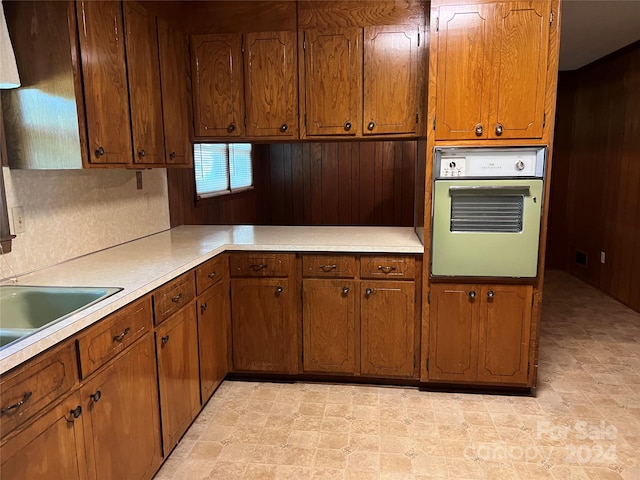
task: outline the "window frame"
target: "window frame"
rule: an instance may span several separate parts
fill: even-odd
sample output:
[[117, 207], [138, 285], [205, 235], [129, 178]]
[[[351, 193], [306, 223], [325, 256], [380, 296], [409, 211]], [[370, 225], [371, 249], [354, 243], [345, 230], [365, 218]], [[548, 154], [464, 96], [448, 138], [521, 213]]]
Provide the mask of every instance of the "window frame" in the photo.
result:
[[[202, 202], [207, 202], [216, 198], [245, 193], [255, 189], [255, 177], [254, 162], [255, 144], [248, 142], [193, 142], [194, 168], [193, 176], [194, 194], [196, 204]], [[195, 150], [198, 145], [225, 145], [227, 150], [226, 160], [227, 164], [226, 179], [227, 189], [202, 194], [198, 193], [198, 185], [196, 179], [196, 171], [198, 167], [196, 164], [196, 157]], [[245, 144], [250, 145], [250, 159], [251, 185], [235, 188], [231, 188], [231, 161], [229, 153], [229, 146], [235, 144]]]

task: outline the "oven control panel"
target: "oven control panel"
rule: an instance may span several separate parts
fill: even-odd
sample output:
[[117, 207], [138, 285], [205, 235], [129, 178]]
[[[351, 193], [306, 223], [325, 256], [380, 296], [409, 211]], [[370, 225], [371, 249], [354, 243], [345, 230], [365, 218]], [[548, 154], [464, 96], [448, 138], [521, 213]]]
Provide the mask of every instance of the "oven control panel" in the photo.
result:
[[434, 157], [435, 163], [434, 173], [437, 178], [467, 178], [534, 177], [543, 178], [546, 151], [545, 147], [482, 148], [436, 147]]

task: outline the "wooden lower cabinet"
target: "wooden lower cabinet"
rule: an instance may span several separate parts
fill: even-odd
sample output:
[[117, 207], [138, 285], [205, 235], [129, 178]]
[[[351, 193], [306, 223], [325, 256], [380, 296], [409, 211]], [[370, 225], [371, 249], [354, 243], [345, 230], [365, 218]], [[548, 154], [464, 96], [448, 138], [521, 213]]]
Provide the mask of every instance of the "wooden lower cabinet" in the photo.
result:
[[152, 478], [162, 461], [162, 456], [157, 381], [153, 337], [150, 333], [142, 339], [106, 368], [96, 375], [81, 388], [82, 405], [87, 446], [88, 470], [88, 478], [95, 480], [118, 480], [122, 479], [141, 480]]
[[533, 289], [532, 285], [484, 285], [462, 284], [433, 284], [431, 290], [429, 342], [428, 380], [432, 382], [474, 382], [496, 384], [523, 385], [527, 383], [532, 300]]
[[228, 281], [221, 281], [207, 290], [199, 299], [197, 303], [200, 370], [200, 379], [201, 399], [203, 404], [208, 400], [227, 374], [228, 370], [227, 355], [227, 337], [230, 312], [229, 307]]
[[353, 374], [357, 372], [356, 357], [356, 302], [358, 295], [355, 280], [311, 279], [304, 279], [302, 287], [303, 315], [303, 367], [305, 372], [340, 373]]
[[18, 479], [41, 480], [81, 480], [86, 478], [86, 471], [83, 423], [85, 416], [80, 399], [80, 395], [76, 391], [52, 409], [38, 418], [26, 428], [16, 435], [4, 440], [1, 446], [2, 452], [0, 467], [1, 477], [7, 480]]
[[187, 429], [199, 411], [200, 405], [200, 391], [197, 324], [195, 308], [195, 303], [191, 303], [157, 327], [155, 333], [163, 438], [163, 448], [165, 456], [169, 453]]
[[231, 283], [231, 294], [233, 365], [234, 370], [288, 373], [297, 373], [298, 367], [297, 342], [297, 327], [294, 315], [295, 290], [288, 278], [232, 278]]
[[397, 377], [413, 377], [416, 368], [415, 357], [415, 324], [414, 320], [415, 300], [415, 284], [411, 282], [389, 281], [362, 281], [361, 287], [361, 371], [362, 375]]

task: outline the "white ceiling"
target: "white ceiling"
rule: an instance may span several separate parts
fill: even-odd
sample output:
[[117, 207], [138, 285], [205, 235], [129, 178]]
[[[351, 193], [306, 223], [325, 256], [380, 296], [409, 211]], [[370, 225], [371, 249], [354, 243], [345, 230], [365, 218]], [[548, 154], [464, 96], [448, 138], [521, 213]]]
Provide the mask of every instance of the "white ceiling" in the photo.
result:
[[640, 0], [563, 0], [562, 5], [562, 15], [559, 70], [574, 70], [640, 39]]

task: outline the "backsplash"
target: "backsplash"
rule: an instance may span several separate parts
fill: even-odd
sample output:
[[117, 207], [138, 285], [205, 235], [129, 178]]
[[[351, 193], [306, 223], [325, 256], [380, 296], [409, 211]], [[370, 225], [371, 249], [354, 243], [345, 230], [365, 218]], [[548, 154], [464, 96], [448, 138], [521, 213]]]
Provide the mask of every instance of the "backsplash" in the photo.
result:
[[[66, 260], [165, 230], [169, 228], [169, 218], [166, 169], [142, 170], [143, 190], [136, 190], [136, 171], [120, 169], [57, 171], [13, 170], [4, 167], [4, 175], [11, 230], [17, 236], [12, 243], [12, 251], [0, 258], [0, 279], [25, 273], [62, 262]], [[24, 233], [16, 233], [13, 223], [12, 207], [22, 206], [24, 210]]]

